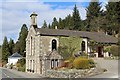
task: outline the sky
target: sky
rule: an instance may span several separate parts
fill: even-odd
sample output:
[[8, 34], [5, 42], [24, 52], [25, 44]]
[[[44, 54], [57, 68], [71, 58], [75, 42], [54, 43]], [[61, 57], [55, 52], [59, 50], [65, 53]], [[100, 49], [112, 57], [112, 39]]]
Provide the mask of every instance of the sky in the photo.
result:
[[[30, 1], [26, 0], [3, 0], [5, 1], [0, 1], [0, 23], [2, 27], [0, 27], [0, 37], [1, 35], [0, 39], [0, 43], [1, 45], [4, 37], [5, 36], [7, 36], [9, 42], [10, 38], [11, 38], [15, 41], [17, 41], [19, 34], [21, 28], [23, 24], [26, 24], [29, 30], [30, 22], [30, 15], [32, 12], [36, 12], [38, 15], [37, 19], [37, 23], [39, 27], [39, 29], [42, 25], [45, 19], [48, 24], [52, 22], [53, 17], [60, 18], [65, 18], [68, 14], [72, 14], [75, 3], [76, 4], [80, 14], [82, 20], [85, 20], [86, 18], [86, 8], [88, 7], [90, 0], [63, 0], [65, 1], [57, 0], [28, 0]], [[101, 4], [103, 10], [104, 9], [105, 11], [105, 5], [106, 5], [108, 1], [107, 0], [103, 0], [105, 1]]]

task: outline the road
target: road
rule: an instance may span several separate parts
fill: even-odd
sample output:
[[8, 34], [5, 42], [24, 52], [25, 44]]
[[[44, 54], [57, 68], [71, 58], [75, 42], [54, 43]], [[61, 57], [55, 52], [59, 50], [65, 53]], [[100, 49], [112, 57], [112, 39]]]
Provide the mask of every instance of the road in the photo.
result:
[[[37, 74], [30, 74], [30, 73], [26, 73], [26, 72], [20, 72], [21, 71], [11, 70], [12, 69], [0, 68], [0, 80], [2, 78], [3, 79], [3, 78], [9, 78], [10, 80], [16, 80], [14, 78], [43, 78], [40, 75]], [[24, 80], [24, 79], [21, 79]], [[6, 80], [6, 79], [5, 79]], [[26, 80], [26, 79], [25, 80]]]
[[[93, 76], [89, 77], [90, 78], [119, 78], [117, 77], [120, 76], [119, 74], [118, 76], [118, 72], [118, 60], [109, 60], [99, 59], [95, 59], [94, 59], [96, 63], [97, 61], [97, 65], [102, 68], [107, 69], [107, 71], [105, 73]], [[40, 75], [36, 74], [32, 74], [18, 71], [4, 68], [0, 68], [0, 78], [10, 78], [10, 80], [15, 80], [13, 78], [30, 78], [28, 80], [31, 78], [42, 78]], [[25, 79], [21, 79], [23, 80]]]
[[104, 73], [99, 75], [93, 76], [90, 78], [118, 78], [120, 75], [118, 73], [118, 69], [119, 71], [118, 66], [118, 60], [106, 60], [102, 58], [100, 59], [95, 59], [96, 63], [97, 61], [98, 66], [102, 68], [106, 69], [108, 70]]

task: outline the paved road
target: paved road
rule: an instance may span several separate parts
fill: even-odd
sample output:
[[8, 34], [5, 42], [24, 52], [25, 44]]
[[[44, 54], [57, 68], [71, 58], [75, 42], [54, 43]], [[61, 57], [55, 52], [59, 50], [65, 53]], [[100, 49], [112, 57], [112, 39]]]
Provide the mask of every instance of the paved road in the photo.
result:
[[31, 74], [27, 73], [14, 70], [4, 68], [0, 68], [0, 79], [3, 78], [10, 78], [10, 80], [15, 80], [12, 78], [40, 78], [42, 77], [37, 74]]
[[104, 73], [99, 75], [93, 76], [90, 78], [118, 78], [120, 75], [118, 77], [118, 60], [109, 60], [99, 59], [95, 59], [96, 63], [97, 61], [98, 66], [102, 68], [107, 69], [107, 72]]
[[[95, 60], [97, 63], [99, 67], [107, 69], [107, 72], [106, 72], [102, 74], [90, 77], [91, 78], [118, 78], [118, 60], [109, 60], [99, 59], [95, 59]], [[0, 78], [12, 78], [10, 79], [15, 78], [41, 78], [41, 76], [37, 74], [32, 74], [21, 72], [14, 70], [4, 68], [0, 68]]]

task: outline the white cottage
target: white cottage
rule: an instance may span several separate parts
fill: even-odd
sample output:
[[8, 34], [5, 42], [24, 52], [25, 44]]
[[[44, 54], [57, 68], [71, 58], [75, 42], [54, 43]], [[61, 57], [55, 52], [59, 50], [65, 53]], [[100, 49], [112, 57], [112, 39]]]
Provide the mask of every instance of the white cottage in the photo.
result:
[[10, 65], [11, 64], [15, 65], [17, 63], [18, 59], [24, 58], [20, 55], [20, 54], [16, 52], [17, 53], [15, 53], [8, 57], [8, 64]]

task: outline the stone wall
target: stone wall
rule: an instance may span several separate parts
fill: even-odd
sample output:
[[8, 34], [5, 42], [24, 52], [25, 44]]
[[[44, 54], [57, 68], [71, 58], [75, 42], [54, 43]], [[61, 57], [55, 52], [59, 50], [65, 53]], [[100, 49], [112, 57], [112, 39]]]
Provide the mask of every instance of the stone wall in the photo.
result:
[[89, 69], [81, 70], [74, 69], [60, 70], [47, 70], [46, 76], [52, 78], [79, 78], [91, 75], [92, 74], [94, 74], [94, 72], [96, 69], [97, 68], [93, 68]]

